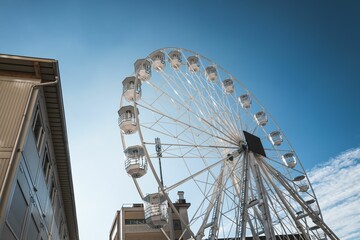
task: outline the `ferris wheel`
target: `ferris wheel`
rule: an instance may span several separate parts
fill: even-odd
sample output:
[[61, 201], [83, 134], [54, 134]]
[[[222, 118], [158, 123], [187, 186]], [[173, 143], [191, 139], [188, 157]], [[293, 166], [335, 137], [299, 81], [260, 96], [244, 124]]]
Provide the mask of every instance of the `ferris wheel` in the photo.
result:
[[144, 203], [145, 219], [148, 225], [153, 228], [160, 228], [169, 240], [173, 238], [165, 230], [175, 217], [180, 223], [178, 239], [244, 239], [250, 236], [254, 239], [339, 239], [324, 222], [315, 194], [303, 167], [297, 155], [282, 131], [271, 116], [250, 91], [238, 80], [223, 68], [207, 58], [189, 50], [174, 48], [165, 48], [154, 51], [144, 59], [138, 59], [134, 65], [134, 75], [124, 78], [119, 114], [119, 123], [125, 158], [125, 170], [131, 176]]

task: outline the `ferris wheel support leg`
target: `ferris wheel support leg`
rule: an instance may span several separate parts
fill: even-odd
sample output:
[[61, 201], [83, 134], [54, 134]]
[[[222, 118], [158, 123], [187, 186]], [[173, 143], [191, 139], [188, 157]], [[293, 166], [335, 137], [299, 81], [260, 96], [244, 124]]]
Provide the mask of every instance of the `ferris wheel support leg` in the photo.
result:
[[[274, 169], [265, 161], [261, 157], [261, 162], [268, 172], [278, 180], [280, 184], [284, 187], [298, 204], [307, 212], [309, 217], [311, 218], [314, 223], [318, 225], [331, 240], [340, 240], [336, 235], [325, 223], [305, 202], [296, 191], [293, 190], [293, 189], [280, 173]], [[293, 211], [289, 211], [290, 213]]]
[[[218, 223], [213, 222], [208, 223], [208, 221], [211, 211], [212, 210], [216, 211], [217, 206], [216, 205], [215, 203], [220, 201], [217, 201], [219, 197], [218, 195], [219, 191], [221, 194], [222, 180], [222, 175], [224, 170], [224, 166], [222, 166], [221, 174], [220, 175], [217, 179], [216, 182], [217, 182], [216, 186], [213, 191], [211, 199], [209, 200], [209, 204], [206, 211], [202, 224], [198, 231], [196, 235], [196, 239], [198, 240], [199, 239], [200, 240], [205, 236], [204, 231], [206, 228], [211, 227], [212, 227], [212, 230], [211, 231], [215, 229], [214, 227], [215, 224], [217, 228]], [[219, 204], [218, 208], [220, 206]]]
[[279, 198], [284, 205], [287, 210], [291, 216], [295, 223], [297, 228], [298, 228], [302, 235], [305, 240], [310, 240], [309, 236], [308, 235], [305, 231], [302, 225], [298, 220], [292, 210], [288, 203], [283, 197], [282, 193], [276, 185], [272, 180], [272, 179], [269, 175], [269, 174], [262, 165], [263, 161], [260, 159], [259, 161], [258, 159], [259, 166], [262, 170], [267, 178], [269, 182], [273, 187], [277, 194], [278, 194]]
[[217, 191], [215, 205], [213, 212], [214, 213], [213, 215], [212, 222], [213, 224], [210, 231], [209, 238], [210, 240], [214, 240], [217, 238], [217, 234], [219, 229], [219, 218], [221, 202], [222, 197], [223, 179], [225, 165], [223, 165], [219, 178], [217, 186]]
[[167, 240], [171, 240], [167, 235], [164, 229], [162, 228], [160, 228], [160, 230], [167, 239]]
[[[233, 187], [234, 186], [238, 197], [241, 199], [241, 191], [239, 187], [240, 185], [239, 181], [234, 172], [234, 163], [230, 161], [229, 166], [231, 174], [231, 179], [233, 183]], [[247, 214], [246, 217], [248, 220], [248, 221], [254, 240], [260, 240], [258, 235], [251, 220], [249, 216], [249, 214]], [[237, 217], [236, 222], [237, 220], [237, 225], [240, 225], [239, 220], [241, 220], [241, 219]], [[239, 236], [239, 232], [237, 231], [235, 235], [235, 238]]]
[[258, 165], [256, 162], [254, 154], [250, 151], [250, 167], [253, 175], [256, 181], [256, 187], [258, 191], [258, 194], [259, 200], [263, 203], [258, 205], [261, 212], [265, 234], [267, 240], [275, 239], [275, 236], [272, 224], [271, 216], [269, 208], [265, 189], [262, 180]]
[[247, 209], [248, 205], [247, 201], [248, 197], [249, 179], [249, 155], [248, 151], [245, 151], [242, 171], [241, 192], [240, 201], [241, 199], [240, 211], [240, 215], [241, 221], [239, 235], [241, 240], [245, 240], [246, 238], [246, 228], [248, 212]]

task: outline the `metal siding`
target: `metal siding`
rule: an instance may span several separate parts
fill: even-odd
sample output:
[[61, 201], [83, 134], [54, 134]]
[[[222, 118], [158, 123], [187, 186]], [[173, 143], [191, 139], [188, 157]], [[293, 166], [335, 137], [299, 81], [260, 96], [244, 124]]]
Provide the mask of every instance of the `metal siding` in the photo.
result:
[[2, 187], [7, 168], [8, 168], [9, 158], [0, 158], [0, 187]]
[[31, 83], [27, 82], [15, 81], [8, 81], [0, 78], [0, 187], [2, 187], [9, 164], [11, 153], [14, 147], [21, 123], [22, 119], [22, 115], [25, 109], [28, 97], [29, 92], [31, 87]]
[[0, 110], [1, 114], [0, 119], [0, 151], [2, 151], [2, 148], [12, 149], [15, 143], [21, 122], [23, 113], [26, 105], [29, 93], [31, 87], [31, 83], [27, 82], [16, 81], [12, 81], [0, 80]]

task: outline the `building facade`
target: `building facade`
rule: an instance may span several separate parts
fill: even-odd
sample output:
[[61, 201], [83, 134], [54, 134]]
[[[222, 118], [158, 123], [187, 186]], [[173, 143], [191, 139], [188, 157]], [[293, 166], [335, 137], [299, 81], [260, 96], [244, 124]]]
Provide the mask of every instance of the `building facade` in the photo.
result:
[[27, 239], [32, 240], [43, 240], [47, 239], [60, 240], [75, 240], [79, 239], [68, 144], [61, 85], [57, 60], [5, 55], [0, 55], [0, 239], [17, 240]]
[[[171, 239], [189, 239], [191, 235], [183, 234], [185, 228], [177, 215], [168, 208], [168, 224], [161, 229], [157, 228], [151, 228], [146, 222], [144, 211], [144, 205], [139, 203], [137, 204], [126, 204], [122, 206], [121, 210], [117, 211], [112, 225], [110, 231], [109, 240], [144, 240], [142, 239], [151, 240], [167, 240], [167, 236]], [[184, 220], [188, 222], [188, 217], [187, 210], [190, 206], [183, 197], [183, 191], [179, 196], [179, 198], [174, 205], [179, 213]]]

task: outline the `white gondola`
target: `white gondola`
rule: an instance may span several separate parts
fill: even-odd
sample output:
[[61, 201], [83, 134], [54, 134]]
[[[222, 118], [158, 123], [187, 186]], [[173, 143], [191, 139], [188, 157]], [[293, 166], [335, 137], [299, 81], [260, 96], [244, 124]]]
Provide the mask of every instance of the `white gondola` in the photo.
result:
[[319, 226], [315, 225], [316, 226], [309, 227], [310, 232], [311, 230], [310, 237], [311, 235], [311, 240], [313, 239], [320, 240], [326, 240], [327, 238], [325, 233], [324, 232]]
[[136, 78], [132, 76], [124, 79], [122, 83], [123, 85], [123, 97], [128, 101], [136, 101], [140, 99], [141, 97], [141, 82], [139, 79], [135, 87]]
[[295, 167], [297, 162], [296, 159], [295, 155], [292, 153], [291, 152], [284, 154], [282, 157], [282, 159], [285, 165], [290, 168], [294, 168]]
[[161, 228], [168, 223], [168, 217], [167, 210], [168, 206], [167, 201], [164, 196], [160, 193], [152, 193], [154, 194], [149, 194], [147, 195], [143, 198], [144, 204], [145, 220], [148, 225], [152, 228]]
[[268, 120], [266, 115], [265, 112], [261, 111], [259, 112], [257, 112], [254, 116], [254, 117], [256, 121], [259, 126], [265, 126], [267, 124]]
[[199, 71], [200, 67], [199, 66], [199, 58], [196, 56], [191, 56], [187, 58], [187, 64], [190, 72], [194, 73]]
[[140, 79], [142, 81], [148, 81], [151, 77], [151, 65], [149, 61], [145, 59], [138, 59], [135, 63], [134, 65], [135, 69], [135, 73], [139, 80]]
[[305, 212], [302, 211], [297, 211], [296, 214], [296, 218], [299, 219], [306, 217], [307, 215], [303, 213]]
[[269, 136], [271, 142], [274, 146], [278, 146], [281, 145], [282, 141], [283, 141], [282, 136], [280, 132], [281, 131], [274, 131], [270, 133]]
[[129, 105], [127, 106], [122, 106], [118, 112], [119, 116], [119, 124], [120, 128], [124, 134], [132, 134], [136, 132], [137, 132], [137, 128], [138, 128], [135, 117], [135, 110], [134, 106]]
[[293, 181], [297, 187], [297, 190], [300, 192], [306, 192], [309, 188], [309, 186], [306, 180], [304, 175], [302, 175], [295, 177], [293, 180]]
[[205, 73], [207, 80], [211, 81], [212, 82], [216, 82], [217, 80], [217, 71], [215, 67], [213, 66], [209, 66], [205, 68]]
[[156, 52], [151, 54], [150, 57], [152, 61], [152, 67], [157, 71], [163, 70], [165, 67], [165, 54], [163, 52], [159, 51]]
[[233, 93], [234, 91], [234, 84], [232, 79], [227, 79], [223, 80], [222, 84], [225, 91], [225, 92], [229, 93]]
[[125, 168], [128, 174], [131, 176], [135, 178], [139, 178], [146, 174], [147, 170], [147, 164], [143, 147], [138, 145], [134, 145], [136, 146], [131, 146], [129, 147], [124, 151], [126, 159], [125, 160]]
[[306, 205], [307, 203], [308, 207], [312, 209], [312, 210], [315, 214], [319, 214], [320, 213], [319, 210], [318, 206], [315, 200], [316, 199], [311, 199], [307, 201], [306, 200]]
[[240, 96], [239, 99], [238, 99], [242, 107], [246, 109], [250, 108], [252, 102], [250, 96], [248, 94], [244, 94]]
[[169, 61], [172, 68], [176, 70], [177, 70], [181, 67], [182, 63], [181, 53], [178, 51], [174, 50], [169, 53], [168, 61]]
[[314, 231], [320, 229], [320, 227], [316, 225], [315, 226], [309, 227], [310, 232], [311, 231]]

